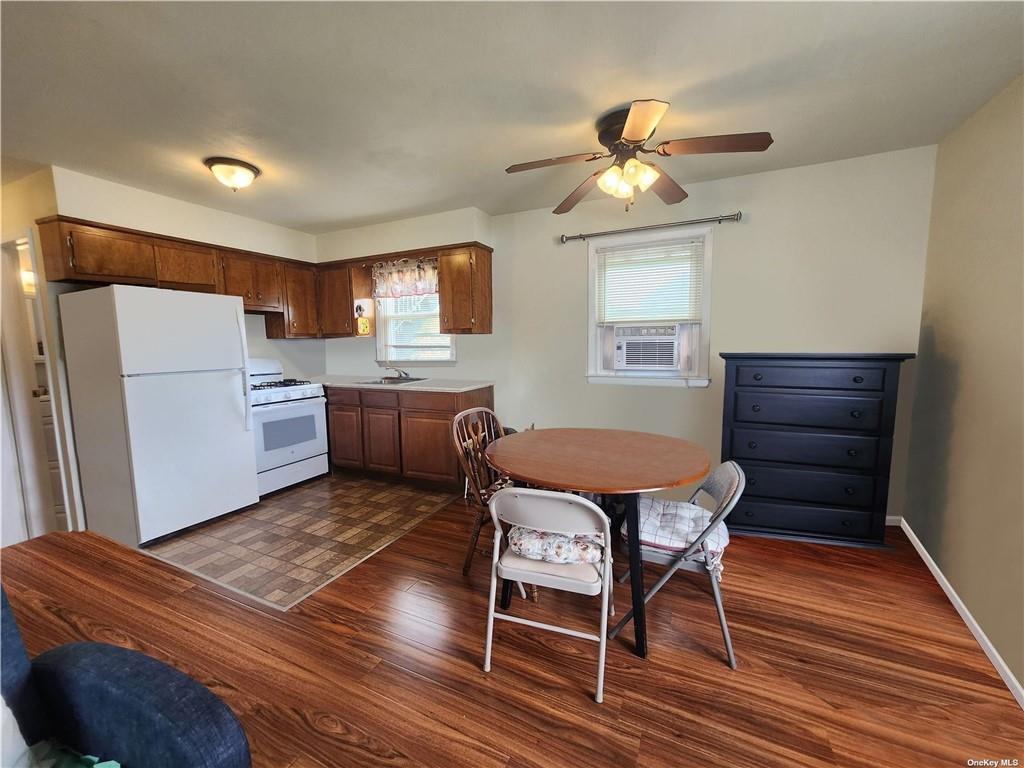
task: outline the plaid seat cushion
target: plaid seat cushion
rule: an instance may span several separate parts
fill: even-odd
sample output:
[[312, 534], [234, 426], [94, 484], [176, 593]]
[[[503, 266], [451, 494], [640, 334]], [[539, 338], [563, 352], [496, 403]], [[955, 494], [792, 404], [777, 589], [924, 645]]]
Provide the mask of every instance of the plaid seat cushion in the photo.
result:
[[[712, 514], [709, 510], [689, 502], [669, 501], [648, 496], [641, 496], [638, 502], [640, 526], [640, 537], [642, 545], [673, 551], [683, 551], [696, 540], [710, 522]], [[729, 542], [729, 534], [723, 521], [705, 540], [704, 545], [707, 550], [717, 553], [723, 552]]]

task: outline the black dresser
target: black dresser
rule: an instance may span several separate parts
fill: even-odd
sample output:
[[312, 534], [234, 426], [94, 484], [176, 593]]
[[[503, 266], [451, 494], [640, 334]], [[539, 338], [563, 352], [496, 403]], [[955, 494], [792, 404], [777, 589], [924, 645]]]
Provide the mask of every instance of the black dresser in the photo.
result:
[[900, 363], [913, 354], [722, 354], [726, 367], [722, 460], [736, 459], [747, 475], [746, 492], [728, 520], [731, 531], [840, 543], [879, 544], [883, 542]]

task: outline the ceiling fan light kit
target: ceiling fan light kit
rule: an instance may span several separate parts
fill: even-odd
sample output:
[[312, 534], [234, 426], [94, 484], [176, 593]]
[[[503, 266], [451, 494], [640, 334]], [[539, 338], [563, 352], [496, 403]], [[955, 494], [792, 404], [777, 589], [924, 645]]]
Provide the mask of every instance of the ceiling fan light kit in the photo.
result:
[[654, 154], [666, 157], [691, 154], [764, 151], [773, 143], [770, 133], [762, 132], [701, 137], [664, 141], [652, 148], [645, 147], [670, 106], [668, 102], [651, 99], [633, 101], [629, 108], [612, 111], [597, 120], [598, 142], [608, 149], [607, 153], [589, 152], [512, 165], [505, 169], [508, 174], [556, 165], [614, 158], [613, 164], [603, 171], [596, 171], [553, 210], [557, 215], [571, 210], [596, 186], [604, 193], [619, 199], [627, 199], [626, 212], [634, 200], [636, 188], [645, 193], [650, 188], [665, 204], [676, 204], [687, 198], [687, 193], [662, 169], [654, 163], [641, 161], [637, 154]]

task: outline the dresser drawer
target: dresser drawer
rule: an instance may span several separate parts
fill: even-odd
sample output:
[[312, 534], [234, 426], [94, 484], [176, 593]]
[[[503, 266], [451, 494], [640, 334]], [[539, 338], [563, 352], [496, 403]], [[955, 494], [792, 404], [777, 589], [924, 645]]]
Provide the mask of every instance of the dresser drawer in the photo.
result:
[[736, 421], [872, 431], [878, 429], [881, 419], [882, 401], [881, 397], [853, 397], [801, 394], [784, 394], [763, 392], [737, 391], [734, 400], [734, 417]]
[[874, 503], [876, 480], [871, 476], [769, 467], [744, 464], [743, 469], [746, 476], [746, 493], [755, 496], [823, 504], [859, 507], [870, 507]]
[[779, 503], [744, 497], [737, 505], [726, 521], [727, 526], [737, 529], [750, 528], [788, 533], [798, 532], [802, 534], [837, 536], [845, 538], [868, 538], [872, 532], [872, 512], [830, 507]]
[[764, 365], [743, 364], [736, 367], [735, 384], [739, 386], [756, 386], [790, 388], [846, 389], [860, 390], [882, 390], [884, 386], [885, 370], [881, 368], [869, 367], [828, 367]]
[[850, 436], [748, 429], [732, 429], [732, 457], [846, 468], [870, 469], [874, 467], [878, 456], [879, 440], [873, 437]]

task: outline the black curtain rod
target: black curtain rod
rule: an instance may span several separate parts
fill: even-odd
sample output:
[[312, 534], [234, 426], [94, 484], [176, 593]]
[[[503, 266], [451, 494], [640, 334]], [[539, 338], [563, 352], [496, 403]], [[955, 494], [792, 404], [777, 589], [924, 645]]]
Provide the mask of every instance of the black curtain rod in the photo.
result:
[[678, 226], [708, 223], [721, 223], [729, 221], [736, 222], [740, 221], [742, 217], [741, 210], [734, 213], [683, 221], [606, 231], [571, 235], [562, 234], [559, 239], [562, 244], [576, 240], [585, 240], [592, 238], [634, 232], [659, 229]]

